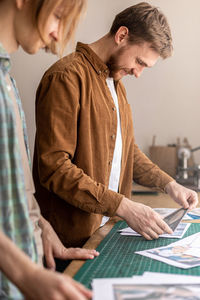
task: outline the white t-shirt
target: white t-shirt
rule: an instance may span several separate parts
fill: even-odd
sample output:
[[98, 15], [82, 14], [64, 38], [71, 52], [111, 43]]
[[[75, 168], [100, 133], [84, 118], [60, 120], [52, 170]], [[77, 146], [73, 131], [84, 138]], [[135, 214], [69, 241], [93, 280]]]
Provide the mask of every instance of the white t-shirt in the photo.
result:
[[[113, 78], [107, 78], [106, 81], [111, 94], [116, 108], [117, 116], [117, 129], [115, 145], [112, 163], [111, 171], [109, 180], [109, 184], [108, 188], [113, 191], [118, 192], [119, 186], [120, 177], [121, 169], [122, 148], [122, 141], [121, 130], [120, 115], [119, 110], [118, 99], [115, 88]], [[103, 226], [109, 219], [109, 217], [104, 216], [102, 220], [101, 226]]]

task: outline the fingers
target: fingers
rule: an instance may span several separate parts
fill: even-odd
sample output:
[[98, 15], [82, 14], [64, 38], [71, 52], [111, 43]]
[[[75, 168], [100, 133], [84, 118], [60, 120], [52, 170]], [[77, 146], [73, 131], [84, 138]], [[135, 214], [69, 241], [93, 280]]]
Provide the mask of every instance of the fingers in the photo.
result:
[[75, 300], [73, 299], [82, 300], [91, 299], [92, 295], [91, 293], [87, 293], [87, 295], [85, 295], [85, 292], [82, 292], [75, 287], [74, 284], [69, 285], [64, 288], [63, 291], [65, 295], [65, 296], [64, 298], [62, 294], [62, 298], [59, 299], [66, 300], [64, 299], [71, 300]]
[[93, 259], [95, 257], [99, 256], [99, 252], [95, 250], [85, 249], [79, 249], [78, 253], [76, 254], [80, 257], [78, 258], [87, 259]]
[[44, 254], [46, 262], [46, 265], [48, 269], [55, 270], [56, 267], [54, 259], [53, 254], [50, 248], [48, 250], [44, 248]]
[[142, 231], [141, 234], [145, 239], [150, 240], [154, 239], [158, 239], [161, 234], [166, 233], [172, 234], [173, 233], [171, 229], [170, 230], [169, 226], [164, 222], [163, 221], [164, 225], [162, 225], [162, 228], [158, 226], [156, 225], [158, 224], [154, 224], [154, 226], [151, 226], [153, 227], [147, 229], [146, 231]]
[[173, 233], [172, 229], [168, 226], [166, 222], [164, 222], [162, 218], [160, 218], [159, 223], [157, 223], [159, 227], [163, 232], [164, 233], [172, 234]]
[[149, 240], [158, 239], [159, 237], [159, 235], [153, 231], [154, 230], [149, 229], [147, 234], [147, 232], [141, 232], [141, 234], [145, 239]]
[[189, 206], [189, 210], [191, 210], [195, 208], [196, 208], [197, 204], [194, 203]]
[[195, 193], [191, 195], [188, 200], [189, 205], [189, 209], [193, 209], [197, 206], [198, 202], [198, 196], [196, 192], [193, 192]]
[[150, 225], [151, 232], [150, 236], [154, 237], [154, 235], [157, 236], [155, 235], [160, 235], [164, 233], [172, 234], [173, 232], [166, 222], [156, 213], [155, 212], [154, 219], [150, 224], [151, 226]]
[[[67, 292], [69, 298], [69, 287], [70, 285], [70, 289], [73, 289], [70, 292], [74, 293], [70, 295], [72, 297], [68, 299], [81, 299], [79, 300], [86, 299], [91, 299], [92, 297], [92, 291], [88, 289], [83, 285], [64, 274], [64, 276], [66, 276], [66, 278], [69, 284], [65, 286], [68, 286]], [[79, 297], [75, 298], [75, 296], [74, 292], [76, 292], [77, 295], [79, 295]], [[81, 298], [80, 296], [81, 294]]]
[[154, 212], [151, 208], [142, 204], [133, 202], [128, 202], [127, 208], [128, 207], [127, 213], [126, 213], [124, 218], [129, 226], [134, 230], [139, 233], [144, 237], [149, 240], [152, 239], [157, 239], [161, 234], [166, 233], [171, 234], [173, 233], [171, 229], [169, 227], [163, 220], [158, 213]]
[[99, 252], [95, 250], [85, 249], [78, 248], [77, 251], [77, 258], [88, 259], [93, 259], [95, 257], [99, 256]]
[[161, 234], [165, 233], [172, 234], [173, 232], [169, 226], [168, 226], [166, 222], [164, 222], [162, 218], [158, 215], [153, 222], [153, 220], [152, 220], [149, 227], [146, 227], [145, 230], [141, 231], [140, 233], [145, 239], [150, 240], [154, 239], [158, 239]]
[[192, 209], [196, 207], [198, 203], [198, 197], [196, 192], [192, 191], [191, 191], [187, 197], [187, 195], [185, 196], [180, 197], [178, 201], [177, 202], [185, 209]]
[[100, 254], [99, 253], [99, 252], [95, 250], [86, 249], [82, 248], [65, 248], [63, 249], [64, 253], [65, 259], [92, 259]]
[[181, 206], [185, 209], [189, 209], [190, 205], [189, 202], [189, 198], [185, 197], [181, 196], [183, 197], [180, 197], [180, 202]]
[[84, 286], [78, 282], [73, 280], [73, 283], [76, 288], [86, 297], [90, 299], [91, 297], [92, 299], [92, 291], [88, 289]]
[[188, 209], [190, 206], [188, 202], [184, 200], [182, 200], [182, 206], [184, 209]]
[[170, 197], [184, 208], [187, 209], [191, 209], [195, 208], [198, 203], [198, 197], [196, 192], [181, 185], [173, 181], [174, 182], [170, 182], [165, 188], [166, 192], [170, 195]]

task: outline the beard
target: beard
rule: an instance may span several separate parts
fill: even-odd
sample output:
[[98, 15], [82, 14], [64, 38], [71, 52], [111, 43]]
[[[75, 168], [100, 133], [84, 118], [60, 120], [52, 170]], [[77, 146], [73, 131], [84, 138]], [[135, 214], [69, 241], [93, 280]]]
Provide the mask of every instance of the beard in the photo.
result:
[[118, 57], [114, 54], [112, 55], [111, 56], [109, 60], [108, 59], [107, 65], [109, 69], [109, 76], [114, 78], [116, 73], [121, 69], [118, 63]]
[[107, 65], [109, 69], [109, 76], [114, 78], [115, 74], [119, 71], [121, 70], [121, 66], [119, 64], [119, 58], [122, 54], [123, 53], [123, 49], [119, 49], [116, 53], [112, 54], [106, 64], [107, 64]]
[[[119, 64], [120, 58], [120, 57], [124, 52], [127, 47], [125, 45], [124, 47], [120, 49], [110, 56], [109, 60], [106, 63], [109, 69], [109, 76], [115, 79], [115, 78], [120, 71], [123, 71], [124, 73], [124, 75], [132, 74], [131, 69], [125, 68], [121, 65]], [[121, 79], [122, 78], [118, 78], [117, 80]]]

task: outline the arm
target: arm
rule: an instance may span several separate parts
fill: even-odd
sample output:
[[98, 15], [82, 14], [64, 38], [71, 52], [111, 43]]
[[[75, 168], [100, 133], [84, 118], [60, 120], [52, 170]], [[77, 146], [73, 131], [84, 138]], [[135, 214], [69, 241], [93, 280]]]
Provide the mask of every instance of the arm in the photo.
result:
[[62, 199], [66, 201], [70, 204], [87, 212], [107, 215], [112, 216], [115, 212], [121, 201], [123, 196], [108, 189], [105, 185], [95, 181], [73, 162], [76, 156], [78, 140], [77, 133], [84, 135], [84, 131], [80, 133], [78, 127], [80, 108], [80, 97], [79, 92], [81, 88], [77, 73], [71, 72], [68, 74], [53, 73], [48, 77], [44, 77], [37, 92], [36, 113], [36, 124], [37, 128], [36, 139], [36, 150], [38, 159], [37, 163], [40, 183], [48, 190], [54, 193]]
[[144, 186], [153, 187], [158, 189], [164, 192], [165, 186], [170, 182], [175, 180], [167, 174], [163, 171], [146, 156], [139, 148], [135, 143], [134, 148], [134, 162], [133, 179], [135, 182]]
[[155, 211], [151, 208], [147, 206], [140, 203], [134, 202], [124, 197], [119, 206], [117, 210], [116, 215], [124, 219], [130, 227], [140, 234], [145, 238], [148, 240], [156, 239], [160, 237], [158, 236], [162, 234], [165, 232], [170, 234], [173, 232], [172, 231], [169, 227]]
[[[134, 159], [135, 163], [134, 170], [134, 180], [140, 184], [161, 189], [170, 195], [172, 199], [178, 203], [185, 208], [193, 208], [197, 205], [198, 201], [197, 195], [194, 191], [187, 189], [179, 184], [172, 178], [160, 169], [147, 158], [139, 149], [135, 144], [135, 155]], [[168, 226], [157, 213], [152, 210], [151, 208], [140, 203], [133, 202], [126, 198], [123, 198], [117, 210], [116, 214], [122, 218], [125, 219], [129, 226], [149, 240], [158, 238], [160, 234], [165, 232], [172, 233], [171, 229]]]
[[[149, 207], [140, 203], [134, 202], [124, 197], [117, 210], [116, 214], [125, 220], [129, 226], [139, 233], [147, 239], [149, 240], [158, 238], [162, 233], [166, 232], [170, 234], [172, 232], [168, 225], [164, 222], [160, 216]], [[170, 195], [173, 200], [182, 206], [187, 209], [187, 208], [191, 209], [195, 207], [198, 203], [198, 198], [197, 193], [180, 185], [176, 181], [172, 181], [167, 184], [165, 188], [166, 192]]]
[[63, 299], [77, 299], [82, 300], [91, 298], [91, 292], [85, 288], [80, 284], [72, 280], [70, 277], [49, 271], [46, 270], [40, 267], [35, 264], [9, 239], [0, 231], [0, 268], [5, 274], [21, 291], [28, 299], [36, 300], [37, 299], [44, 300], [48, 299], [50, 300]]
[[[166, 232], [170, 234], [172, 232], [168, 225], [164, 222], [160, 216], [149, 207], [140, 203], [134, 202], [124, 197], [119, 206], [116, 212], [117, 215], [125, 220], [130, 227], [140, 234], [145, 238], [149, 240], [153, 239], [157, 239], [160, 235]], [[134, 148], [134, 163], [133, 178], [135, 182], [144, 186], [154, 187], [158, 188], [163, 191], [164, 191], [165, 186], [170, 182], [174, 180], [161, 170], [154, 164], [150, 160], [138, 147], [135, 143]]]
[[198, 203], [198, 198], [197, 193], [180, 185], [171, 177], [166, 173], [160, 169], [157, 165], [153, 164], [140, 150], [136, 144], [135, 146], [135, 157], [134, 176], [134, 180], [140, 184], [146, 186], [159, 188], [162, 191], [168, 193], [171, 198], [176, 202], [185, 208], [189, 208], [190, 209], [195, 208]]
[[165, 192], [169, 194], [172, 199], [186, 209], [190, 209], [190, 210], [196, 207], [198, 203], [198, 196], [196, 192], [185, 187], [179, 184], [175, 181], [171, 181], [173, 182], [168, 183], [165, 188]]
[[96, 250], [92, 250], [79, 248], [65, 248], [63, 244], [62, 244], [50, 223], [41, 216], [39, 222], [39, 226], [41, 227], [42, 231], [42, 236], [43, 248], [47, 266], [49, 268], [55, 270], [55, 264], [54, 257], [65, 260], [70, 259], [92, 259], [100, 254]]

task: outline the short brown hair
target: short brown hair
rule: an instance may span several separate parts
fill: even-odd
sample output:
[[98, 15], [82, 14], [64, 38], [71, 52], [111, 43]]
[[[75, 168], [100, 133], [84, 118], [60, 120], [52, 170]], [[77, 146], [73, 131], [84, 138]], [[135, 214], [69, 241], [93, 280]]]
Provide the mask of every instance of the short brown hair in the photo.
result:
[[163, 13], [156, 8], [157, 7], [152, 6], [146, 2], [142, 2], [128, 8], [121, 12], [115, 17], [114, 21], [110, 30], [110, 34], [114, 35], [121, 26], [127, 27], [129, 31], [129, 42], [135, 44], [140, 44], [144, 42], [148, 42], [150, 44], [150, 48], [157, 52], [163, 59], [168, 57], [172, 55], [173, 48], [172, 44], [172, 40], [170, 28], [167, 20]]
[[62, 54], [67, 43], [73, 38], [79, 19], [81, 14], [84, 10], [86, 6], [87, 0], [33, 0], [32, 5], [33, 21], [37, 27], [42, 39], [44, 39], [44, 29], [50, 15], [59, 5], [63, 4], [64, 8], [60, 24], [59, 34], [60, 36], [60, 42], [54, 42], [48, 47], [52, 53], [57, 53]]

